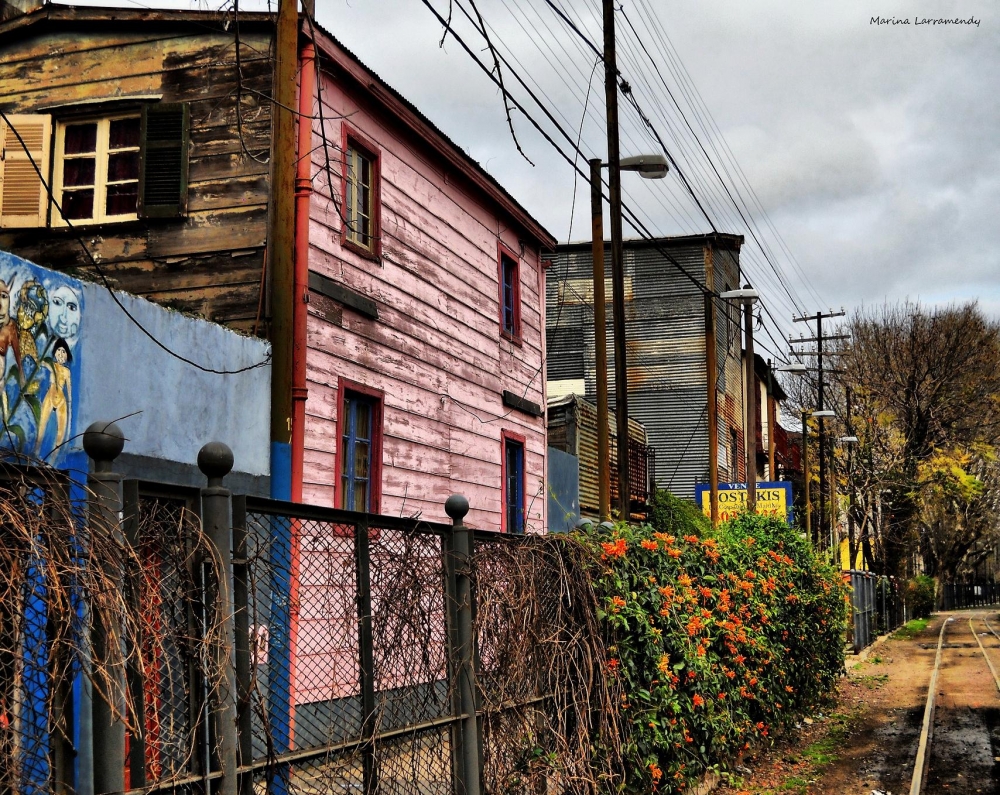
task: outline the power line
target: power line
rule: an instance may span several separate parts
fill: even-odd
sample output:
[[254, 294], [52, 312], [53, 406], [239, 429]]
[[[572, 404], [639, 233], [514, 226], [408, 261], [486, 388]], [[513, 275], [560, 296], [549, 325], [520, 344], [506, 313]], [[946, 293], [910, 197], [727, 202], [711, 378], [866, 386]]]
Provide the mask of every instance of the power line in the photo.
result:
[[238, 374], [269, 365], [271, 358], [269, 353], [262, 361], [242, 368], [230, 370], [207, 367], [181, 354], [174, 351], [158, 339], [130, 312], [117, 295], [103, 269], [96, 258], [85, 243], [55, 197], [50, 185], [45, 179], [34, 157], [19, 132], [4, 111], [0, 110], [0, 118], [15, 135], [33, 168], [51, 203], [59, 213], [62, 219], [74, 233], [74, 239], [79, 245], [99, 276], [102, 283], [109, 293], [117, 306], [136, 327], [159, 348], [172, 357], [206, 373], [225, 375]]

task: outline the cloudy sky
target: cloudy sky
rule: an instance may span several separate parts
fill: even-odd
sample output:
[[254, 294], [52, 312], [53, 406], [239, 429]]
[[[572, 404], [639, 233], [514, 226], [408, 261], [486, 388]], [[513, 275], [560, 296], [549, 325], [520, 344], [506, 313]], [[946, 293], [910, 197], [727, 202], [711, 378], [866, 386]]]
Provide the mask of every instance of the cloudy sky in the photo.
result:
[[[788, 321], [794, 312], [912, 299], [934, 304], [977, 299], [986, 312], [1000, 319], [1000, 107], [1000, 0], [619, 0], [619, 66], [652, 130], [627, 103], [622, 110], [622, 155], [667, 149], [680, 168], [656, 183], [625, 174], [625, 200], [655, 235], [720, 231], [746, 235], [743, 263], [775, 320], [764, 318], [776, 338], [805, 329]], [[317, 0], [317, 19], [387, 82], [405, 95], [484, 167], [561, 240], [589, 235], [589, 193], [568, 164], [517, 110], [512, 121], [528, 161], [519, 154], [508, 131], [500, 93], [453, 36], [441, 43], [442, 26], [427, 5], [452, 16], [455, 31], [484, 61], [490, 58], [482, 35], [464, 14], [474, 14], [470, 0]], [[556, 13], [556, 7], [594, 44], [601, 40], [599, 0], [476, 0], [493, 43], [510, 65], [503, 67], [508, 88], [567, 154], [573, 149], [517, 80], [522, 78], [587, 156], [605, 156], [603, 76], [589, 47]], [[972, 25], [916, 24], [920, 19], [974, 18]], [[243, 10], [265, 10], [268, 0], [242, 0]], [[152, 5], [188, 6], [187, 0], [154, 1]], [[872, 17], [910, 23], [873, 25]], [[218, 2], [199, 0], [197, 7], [218, 9]]]
[[[1000, 318], [1000, 101], [1000, 0], [844, 0], [822, 3], [785, 0], [622, 0], [625, 18], [619, 17], [620, 69], [718, 230], [746, 234], [745, 262], [782, 327], [791, 312], [913, 298], [929, 303], [978, 299], [985, 311]], [[513, 124], [532, 167], [518, 153], [507, 130], [501, 96], [454, 38], [439, 46], [442, 28], [422, 0], [318, 0], [317, 18], [383, 78], [411, 100], [499, 180], [561, 240], [569, 235], [574, 176], [570, 167], [518, 112]], [[497, 47], [575, 136], [595, 58], [543, 0], [480, 0], [477, 4]], [[642, 182], [626, 174], [626, 198], [657, 234], [710, 231], [709, 221], [693, 204], [676, 172], [661, 182]], [[605, 155], [602, 72], [594, 76], [581, 147], [588, 155]], [[600, 36], [598, 0], [554, 0], [594, 43]], [[630, 107], [622, 110], [622, 155], [659, 148]], [[452, 16], [457, 32], [485, 60], [484, 41], [462, 14], [469, 0], [455, 0]], [[578, 185], [573, 239], [588, 235], [589, 198], [585, 185]], [[764, 257], [699, 147], [707, 150], [768, 255]], [[545, 117], [510, 74], [507, 86], [540, 121]], [[979, 25], [916, 25], [918, 18], [975, 18]], [[873, 15], [911, 23], [872, 25]], [[446, 16], [448, 0], [427, 0]], [[772, 263], [789, 289], [779, 285]]]

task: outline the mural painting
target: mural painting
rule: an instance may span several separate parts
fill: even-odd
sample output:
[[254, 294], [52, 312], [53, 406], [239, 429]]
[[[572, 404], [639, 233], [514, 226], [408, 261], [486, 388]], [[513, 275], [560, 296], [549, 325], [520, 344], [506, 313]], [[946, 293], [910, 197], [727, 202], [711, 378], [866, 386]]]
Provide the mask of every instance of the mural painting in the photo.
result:
[[78, 349], [83, 312], [82, 289], [77, 281], [34, 265], [11, 255], [0, 252], [0, 366], [2, 370], [2, 389], [0, 393], [0, 448], [54, 465], [59, 463], [69, 449], [67, 443], [76, 432], [73, 411], [81, 364]]

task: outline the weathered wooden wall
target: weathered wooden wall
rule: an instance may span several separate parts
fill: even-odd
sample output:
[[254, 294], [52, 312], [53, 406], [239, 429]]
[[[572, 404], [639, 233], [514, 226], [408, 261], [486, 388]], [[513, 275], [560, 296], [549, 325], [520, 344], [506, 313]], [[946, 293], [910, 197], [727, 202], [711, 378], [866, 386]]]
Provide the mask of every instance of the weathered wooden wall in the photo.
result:
[[[161, 101], [190, 103], [189, 187], [187, 217], [108, 224], [82, 228], [79, 233], [109, 279], [120, 288], [179, 310], [249, 331], [255, 326], [260, 308], [266, 231], [270, 136], [270, 105], [260, 97], [271, 92], [270, 35], [263, 25], [243, 25], [240, 32], [241, 81], [237, 80], [235, 26], [224, 31], [222, 21], [207, 17], [199, 24], [157, 22], [129, 27], [109, 21], [99, 25], [91, 21], [62, 31], [55, 23], [37, 23], [19, 36], [0, 40], [1, 107], [8, 113], [41, 113], [51, 106], [135, 94], [163, 95]], [[0, 231], [0, 248], [59, 270], [80, 270], [85, 279], [96, 276], [72, 230], [55, 228]], [[242, 125], [237, 124], [237, 97], [241, 102]]]
[[[501, 523], [501, 431], [512, 431], [526, 437], [526, 521], [537, 531], [544, 523], [545, 420], [502, 405], [504, 389], [544, 407], [543, 332], [544, 275], [537, 247], [521, 244], [517, 226], [421, 140], [392, 120], [367, 91], [356, 91], [324, 72], [321, 79], [326, 146], [315, 122], [310, 269], [377, 302], [379, 318], [373, 321], [346, 307], [325, 312], [323, 299], [314, 292], [310, 303], [305, 480], [305, 499], [316, 504], [333, 504], [336, 479], [338, 377], [384, 391], [382, 512], [446, 521], [442, 504], [452, 492], [468, 496], [472, 509], [466, 522], [481, 528], [498, 529]], [[353, 128], [381, 150], [381, 261], [368, 260], [341, 246], [341, 147], [343, 116]], [[501, 339], [499, 323], [498, 241], [520, 254], [522, 345]]]

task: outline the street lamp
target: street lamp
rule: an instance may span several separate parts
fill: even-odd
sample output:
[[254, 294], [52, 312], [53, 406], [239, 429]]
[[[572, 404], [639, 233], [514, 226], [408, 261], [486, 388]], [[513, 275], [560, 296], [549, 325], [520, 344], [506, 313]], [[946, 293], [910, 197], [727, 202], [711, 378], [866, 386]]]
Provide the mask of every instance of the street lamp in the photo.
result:
[[[607, 377], [605, 272], [604, 252], [602, 168], [608, 165], [597, 158], [589, 160], [591, 189], [593, 282], [598, 448], [597, 452], [600, 518], [606, 521], [610, 516], [610, 487]], [[627, 364], [626, 360], [623, 257], [621, 236], [612, 234], [612, 273], [616, 392], [619, 503], [621, 518], [627, 520], [630, 514], [630, 505], [627, 388]], [[619, 159], [619, 170], [637, 171], [645, 179], [663, 179], [669, 170], [664, 155], [648, 154]], [[618, 214], [620, 227], [621, 204], [613, 201], [611, 211]]]
[[805, 364], [798, 362], [793, 362], [773, 369], [778, 372], [783, 372], [791, 374], [805, 374], [808, 370]]
[[752, 307], [759, 299], [759, 292], [746, 284], [742, 289], [732, 290], [721, 293], [719, 297], [724, 300], [732, 300], [742, 303], [744, 315], [746, 360], [745, 365], [746, 416], [745, 429], [746, 474], [747, 486], [747, 507], [750, 512], [755, 512], [756, 498], [756, 389], [754, 377], [753, 322]]

